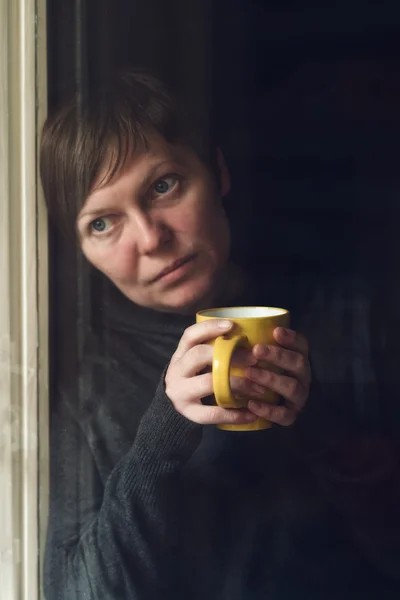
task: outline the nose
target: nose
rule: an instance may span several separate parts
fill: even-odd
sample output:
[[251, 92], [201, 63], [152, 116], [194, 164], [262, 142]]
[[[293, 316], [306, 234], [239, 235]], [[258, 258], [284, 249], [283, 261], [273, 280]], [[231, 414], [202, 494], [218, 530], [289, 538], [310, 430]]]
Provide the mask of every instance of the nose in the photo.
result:
[[139, 253], [145, 255], [152, 254], [171, 239], [171, 233], [165, 223], [149, 214], [141, 211], [136, 213], [133, 217], [134, 227], [134, 233], [137, 246]]

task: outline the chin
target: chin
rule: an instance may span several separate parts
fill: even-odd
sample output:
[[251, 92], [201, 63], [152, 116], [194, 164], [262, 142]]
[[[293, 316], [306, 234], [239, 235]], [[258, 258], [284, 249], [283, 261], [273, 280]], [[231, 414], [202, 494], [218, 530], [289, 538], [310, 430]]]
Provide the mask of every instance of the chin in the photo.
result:
[[186, 313], [193, 313], [205, 308], [209, 308], [208, 302], [212, 299], [212, 291], [214, 286], [211, 278], [206, 280], [195, 282], [189, 282], [180, 286], [176, 290], [171, 290], [165, 293], [162, 298], [162, 302], [157, 306], [155, 306], [156, 310], [160, 310], [165, 312]]

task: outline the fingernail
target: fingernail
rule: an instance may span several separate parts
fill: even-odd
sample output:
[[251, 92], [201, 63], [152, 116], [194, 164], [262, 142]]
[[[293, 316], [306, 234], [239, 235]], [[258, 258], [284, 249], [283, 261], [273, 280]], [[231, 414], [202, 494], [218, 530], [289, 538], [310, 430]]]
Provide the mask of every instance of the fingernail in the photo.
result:
[[265, 388], [255, 383], [252, 383], [251, 387], [251, 391], [252, 391], [257, 394], [264, 394], [265, 390]]
[[269, 348], [265, 346], [261, 346], [258, 352], [258, 353], [262, 358], [267, 356], [269, 353]]
[[248, 408], [251, 409], [259, 410], [263, 407], [263, 403], [258, 401], [251, 400], [248, 405]]
[[257, 378], [257, 375], [258, 377], [260, 371], [259, 368], [258, 368], [254, 366], [249, 366], [246, 371], [246, 374], [248, 378]]
[[219, 329], [227, 330], [231, 328], [232, 326], [232, 322], [225, 320], [220, 320], [217, 325]]
[[247, 416], [246, 414], [244, 418], [246, 422], [252, 422], [259, 418], [257, 415], [252, 414], [248, 414]]

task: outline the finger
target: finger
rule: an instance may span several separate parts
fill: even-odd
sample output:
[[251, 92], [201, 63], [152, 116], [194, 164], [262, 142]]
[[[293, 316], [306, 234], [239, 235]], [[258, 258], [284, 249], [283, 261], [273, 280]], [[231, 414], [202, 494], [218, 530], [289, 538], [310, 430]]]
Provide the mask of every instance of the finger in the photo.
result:
[[265, 394], [266, 388], [244, 377], [230, 377], [230, 384], [231, 390], [234, 396], [239, 398], [255, 396], [259, 396]]
[[183, 377], [192, 377], [197, 374], [202, 370], [212, 364], [213, 354], [213, 349], [211, 345], [201, 344], [192, 348], [181, 357], [180, 362], [180, 372]]
[[295, 408], [281, 405], [273, 405], [252, 400], [248, 405], [249, 410], [259, 417], [261, 417], [273, 423], [283, 426], [291, 426], [296, 420], [299, 413]]
[[274, 337], [278, 343], [286, 348], [299, 352], [305, 355], [308, 355], [309, 348], [307, 339], [302, 335], [290, 329], [279, 327], [275, 328], [273, 333]]
[[[185, 398], [187, 403], [196, 402], [214, 394], [212, 373], [208, 372], [192, 377], [181, 383], [180, 395]], [[234, 396], [245, 397], [257, 397], [265, 393], [265, 387], [259, 385], [243, 377], [232, 377], [230, 380], [232, 393]]]
[[271, 346], [258, 344], [253, 349], [253, 355], [259, 360], [266, 360], [270, 363], [299, 378], [302, 383], [306, 384], [310, 381], [311, 375], [309, 361], [306, 355], [299, 352], [288, 350], [279, 346]]
[[184, 416], [190, 420], [203, 425], [220, 424], [244, 424], [253, 422], [259, 417], [247, 409], [225, 409], [215, 406], [206, 406], [199, 404], [193, 404], [186, 407]]
[[185, 380], [180, 380], [180, 387], [181, 397], [185, 399], [185, 404], [189, 404], [194, 402], [198, 402], [207, 397], [213, 394], [213, 384], [212, 373], [208, 372], [200, 375], [195, 376]]
[[[212, 365], [213, 355], [213, 346], [206, 344], [199, 344], [190, 349], [180, 358], [181, 372], [182, 376], [187, 377], [191, 377], [197, 374], [203, 369]], [[257, 360], [249, 349], [241, 348], [236, 350], [232, 359], [232, 366], [241, 366], [243, 367], [256, 364]]]
[[209, 320], [197, 323], [187, 328], [182, 336], [175, 353], [175, 358], [179, 358], [191, 348], [196, 345], [205, 343], [217, 338], [219, 336], [226, 334], [232, 329], [233, 325], [232, 321], [217, 319], [209, 319]]
[[308, 387], [304, 387], [297, 379], [285, 375], [277, 374], [267, 370], [254, 367], [249, 367], [246, 371], [247, 377], [252, 381], [271, 390], [276, 392], [300, 410], [305, 404], [308, 394]]
[[246, 348], [240, 347], [234, 351], [232, 356], [231, 365], [233, 367], [242, 367], [246, 366], [255, 365], [258, 359], [255, 356], [252, 351]]
[[180, 378], [177, 383], [172, 384], [166, 380], [166, 384], [165, 391], [168, 398], [170, 398], [178, 412], [182, 412], [183, 408], [187, 405], [194, 402], [201, 402], [202, 399], [212, 395], [213, 393], [213, 382], [211, 373], [206, 373], [190, 378]]

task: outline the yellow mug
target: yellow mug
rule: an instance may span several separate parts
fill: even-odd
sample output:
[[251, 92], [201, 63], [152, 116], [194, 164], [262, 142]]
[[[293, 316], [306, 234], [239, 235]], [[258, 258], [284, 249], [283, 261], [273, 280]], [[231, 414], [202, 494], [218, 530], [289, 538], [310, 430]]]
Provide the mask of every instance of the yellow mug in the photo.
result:
[[[272, 307], [264, 307], [248, 306], [244, 307], [232, 307], [204, 310], [197, 313], [195, 322], [200, 322], [210, 319], [227, 319], [235, 324], [228, 334], [222, 335], [210, 343], [214, 346], [212, 371], [214, 394], [217, 405], [224, 408], [245, 408], [250, 398], [244, 398], [238, 399], [233, 396], [230, 386], [230, 376], [244, 376], [245, 368], [235, 368], [230, 365], [233, 353], [237, 347], [245, 347], [251, 350], [256, 344], [271, 345], [278, 345], [273, 336], [273, 332], [276, 327], [288, 327], [290, 322], [290, 315], [288, 310]], [[247, 424], [237, 424], [233, 425], [221, 424], [216, 427], [220, 429], [234, 431], [254, 431], [271, 428], [271, 422], [261, 418]], [[257, 399], [265, 402], [277, 404], [280, 396], [275, 392], [267, 389], [264, 394]], [[281, 371], [266, 361], [258, 361], [258, 366], [263, 367], [275, 372]]]

